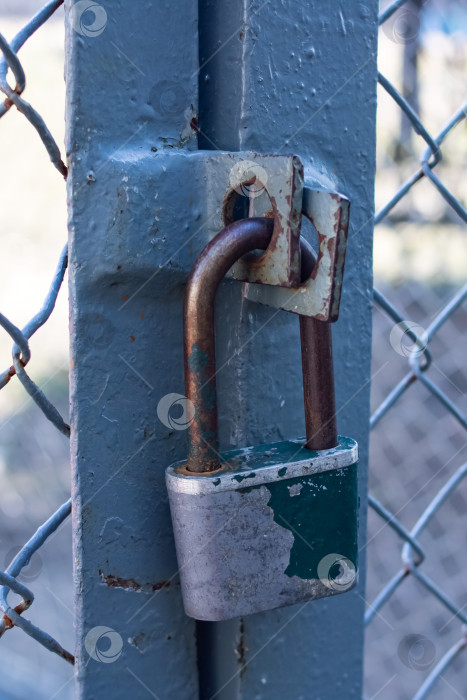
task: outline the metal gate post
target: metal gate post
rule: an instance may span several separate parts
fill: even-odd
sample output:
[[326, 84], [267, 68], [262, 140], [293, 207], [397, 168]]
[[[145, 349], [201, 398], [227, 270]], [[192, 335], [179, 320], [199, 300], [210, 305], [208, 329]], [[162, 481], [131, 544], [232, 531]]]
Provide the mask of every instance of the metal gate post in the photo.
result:
[[[219, 625], [195, 625], [182, 611], [163, 470], [185, 452], [185, 433], [158, 420], [156, 410], [161, 397], [184, 390], [181, 317], [184, 267], [176, 261], [199, 250], [198, 232], [206, 223], [206, 212], [190, 190], [196, 186], [182, 168], [172, 177], [160, 155], [218, 148], [298, 155], [329, 187], [348, 196], [352, 203], [351, 228], [341, 318], [334, 334], [339, 431], [359, 440], [362, 491], [361, 537], [364, 543], [370, 364], [371, 296], [371, 248], [375, 134], [377, 1], [335, 4], [318, 0], [273, 2], [257, 0], [156, 2], [67, 2], [67, 61], [69, 152], [73, 504], [78, 646], [77, 654], [79, 698], [91, 700], [111, 691], [115, 697], [200, 698], [302, 698], [361, 697], [364, 579], [357, 590], [339, 598], [267, 613]], [[224, 320], [217, 333], [221, 441], [239, 446], [294, 436], [304, 431], [297, 317], [245, 301], [237, 282], [224, 285], [216, 305]], [[197, 143], [198, 78], [200, 90], [199, 130]]]
[[[158, 205], [168, 197], [173, 202], [173, 187], [155, 165], [157, 155], [167, 147], [180, 148], [189, 108], [197, 106], [197, 3], [193, 0], [146, 2], [74, 2], [67, 2], [67, 64], [70, 231], [71, 354], [73, 509], [77, 620], [77, 659], [78, 697], [88, 700], [106, 697], [125, 698], [196, 698], [197, 690], [195, 624], [183, 614], [180, 593], [173, 573], [177, 571], [164, 478], [164, 467], [184, 454], [184, 440], [160, 422], [155, 412], [159, 398], [171, 392], [183, 392], [183, 366], [181, 325], [182, 287], [163, 252], [163, 236], [170, 235], [182, 245], [185, 238], [187, 209], [174, 207], [171, 232], [158, 230]], [[197, 147], [191, 131], [183, 150]], [[179, 182], [179, 196], [188, 183]]]
[[[360, 452], [361, 496], [360, 532], [362, 548], [365, 542], [366, 481], [369, 415], [372, 285], [372, 222], [375, 155], [377, 0], [341, 3], [318, 0], [273, 2], [200, 0], [200, 147], [296, 154], [321, 174], [321, 184], [326, 181], [351, 199], [351, 220], [341, 316], [334, 330], [336, 382], [339, 432], [357, 438]], [[259, 700], [361, 698], [362, 691], [363, 618], [364, 608], [364, 554], [361, 550], [360, 587], [338, 599], [324, 600], [248, 617], [236, 623], [202, 624], [206, 647], [200, 649], [202, 700], [238, 698]], [[229, 370], [219, 377], [219, 390], [224, 397], [224, 443], [247, 445], [304, 433], [297, 317], [242, 302], [240, 290], [225, 290], [224, 302], [217, 302], [224, 320], [219, 327], [221, 365], [229, 358]], [[235, 416], [235, 428], [228, 429], [227, 415]], [[235, 346], [243, 349], [239, 356], [232, 353]]]

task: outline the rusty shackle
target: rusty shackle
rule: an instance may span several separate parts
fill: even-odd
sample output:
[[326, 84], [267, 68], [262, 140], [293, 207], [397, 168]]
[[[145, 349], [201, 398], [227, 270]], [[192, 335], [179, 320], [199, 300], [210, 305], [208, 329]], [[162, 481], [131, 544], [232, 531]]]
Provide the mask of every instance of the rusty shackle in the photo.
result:
[[[193, 407], [193, 416], [189, 428], [189, 447], [186, 470], [197, 473], [210, 472], [220, 467], [219, 453], [214, 320], [215, 298], [219, 285], [232, 265], [243, 256], [254, 250], [264, 250], [268, 247], [273, 231], [273, 220], [269, 218], [251, 218], [236, 221], [226, 227], [206, 245], [196, 262], [188, 280], [185, 298], [184, 317], [185, 392]], [[327, 449], [337, 446], [337, 436], [331, 330], [329, 323], [300, 315], [300, 327], [307, 448], [313, 450]], [[309, 244], [301, 238], [302, 278], [307, 280], [315, 263], [315, 257]]]

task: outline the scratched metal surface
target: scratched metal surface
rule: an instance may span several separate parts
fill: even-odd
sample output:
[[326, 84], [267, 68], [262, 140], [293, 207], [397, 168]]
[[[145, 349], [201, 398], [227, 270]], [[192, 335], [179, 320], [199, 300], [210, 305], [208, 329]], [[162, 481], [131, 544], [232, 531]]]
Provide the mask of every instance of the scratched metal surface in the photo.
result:
[[[203, 698], [317, 698], [361, 697], [363, 585], [338, 599], [264, 613], [232, 622], [198, 627], [198, 651], [194, 623], [183, 615], [164, 479], [164, 467], [184, 456], [186, 434], [169, 430], [155, 417], [158, 400], [169, 392], [183, 393], [181, 306], [185, 273], [167, 257], [166, 239], [183, 247], [182, 260], [190, 261], [190, 245], [197, 249], [196, 231], [205, 224], [203, 183], [165, 177], [159, 153], [196, 149], [196, 133], [188, 128], [198, 107], [197, 2], [180, 0], [174, 13], [172, 2], [129, 3], [117, 0], [108, 7], [107, 27], [99, 36], [85, 37], [68, 27], [67, 53], [70, 226], [70, 275], [72, 347], [72, 446], [79, 697], [88, 700], [102, 697], [111, 687], [118, 697], [198, 698], [197, 651], [200, 656]], [[359, 440], [362, 502], [361, 536], [364, 541], [371, 319], [371, 247], [375, 136], [377, 3], [367, 0], [337, 9], [324, 1], [217, 3], [200, 3], [200, 121], [199, 148], [294, 153], [322, 173], [320, 182], [347, 196], [353, 202], [341, 317], [334, 331], [339, 431]], [[239, 284], [230, 281], [218, 296], [218, 354], [222, 444], [237, 446], [298, 436], [304, 432], [297, 318], [243, 300]], [[89, 657], [82, 643], [88, 632], [98, 625], [114, 628], [124, 642], [117, 662], [104, 664]], [[175, 85], [181, 107], [169, 109], [159, 98], [168, 82]]]

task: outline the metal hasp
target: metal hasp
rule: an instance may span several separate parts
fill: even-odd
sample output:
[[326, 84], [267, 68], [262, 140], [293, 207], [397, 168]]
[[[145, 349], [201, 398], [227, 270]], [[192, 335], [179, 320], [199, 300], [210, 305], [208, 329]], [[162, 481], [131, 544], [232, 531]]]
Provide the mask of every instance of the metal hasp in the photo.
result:
[[306, 186], [303, 191], [303, 205], [302, 212], [311, 222], [317, 231], [319, 248], [317, 264], [310, 277], [301, 285], [291, 289], [252, 284], [246, 286], [245, 295], [248, 299], [306, 316], [311, 316], [324, 321], [337, 321], [342, 288], [349, 221], [349, 212], [350, 204], [347, 198], [340, 194], [324, 191], [314, 190]]
[[[297, 156], [262, 155], [257, 153], [225, 154], [222, 165], [229, 167], [228, 186], [222, 205], [222, 213], [223, 225], [233, 223], [235, 206], [240, 195], [249, 199], [250, 217], [268, 215], [274, 219], [274, 229], [263, 255], [253, 257], [249, 262], [238, 258], [232, 269], [232, 276], [239, 280], [283, 287], [296, 287], [300, 282], [300, 233], [303, 184], [303, 166]], [[204, 153], [213, 167], [213, 156], [218, 161], [219, 156], [210, 152]]]
[[[358, 545], [357, 443], [349, 438], [337, 438], [330, 324], [308, 317], [300, 317], [307, 439], [287, 441], [218, 453], [214, 315], [215, 297], [219, 284], [235, 261], [249, 251], [267, 248], [273, 232], [273, 221], [265, 218], [251, 218], [231, 224], [206, 246], [196, 263], [187, 284], [184, 315], [184, 337], [186, 393], [192, 408], [188, 459], [168, 468], [166, 476], [185, 610], [188, 615], [200, 620], [219, 621], [309, 600], [332, 596], [350, 589], [356, 584]], [[314, 257], [308, 245], [302, 240], [303, 271], [305, 276], [314, 270]]]

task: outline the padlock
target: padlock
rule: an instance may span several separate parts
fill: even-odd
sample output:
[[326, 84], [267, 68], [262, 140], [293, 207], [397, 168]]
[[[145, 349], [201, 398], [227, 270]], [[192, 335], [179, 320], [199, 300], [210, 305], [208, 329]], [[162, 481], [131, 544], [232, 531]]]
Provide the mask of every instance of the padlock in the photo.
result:
[[[214, 319], [216, 289], [234, 262], [251, 250], [266, 250], [272, 234], [272, 220], [264, 218], [250, 218], [228, 225], [205, 248], [194, 266], [187, 285], [184, 314], [184, 338], [186, 395], [192, 417], [189, 429], [189, 452], [187, 460], [171, 466], [165, 471], [185, 612], [198, 620], [217, 621], [338, 594], [351, 589], [357, 581], [358, 528], [357, 444], [353, 439], [337, 436], [335, 411], [331, 332], [329, 323], [300, 315], [300, 324], [306, 427], [306, 439], [294, 439], [218, 453]], [[311, 270], [313, 263], [311, 248], [301, 240], [302, 269]]]

